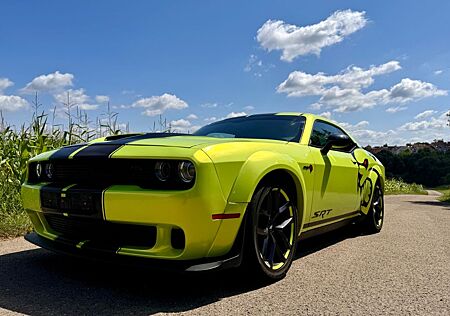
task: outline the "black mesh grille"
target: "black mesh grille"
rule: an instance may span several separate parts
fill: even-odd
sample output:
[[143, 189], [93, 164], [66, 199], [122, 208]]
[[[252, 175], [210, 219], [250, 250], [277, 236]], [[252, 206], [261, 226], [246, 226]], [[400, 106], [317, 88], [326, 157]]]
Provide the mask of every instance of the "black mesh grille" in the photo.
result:
[[45, 218], [50, 228], [60, 236], [69, 240], [82, 241], [88, 240], [90, 241], [117, 247], [126, 246], [139, 246], [151, 248], [155, 245], [156, 239], [156, 228], [152, 226], [113, 223], [98, 219], [94, 219], [67, 217], [59, 215], [46, 214]]
[[[186, 183], [181, 180], [178, 174], [178, 165], [179, 161], [171, 160], [166, 160], [171, 166], [172, 173], [169, 179], [163, 182], [158, 180], [155, 175], [155, 162], [163, 160], [143, 159], [98, 159], [94, 158], [90, 159], [72, 159], [48, 161], [42, 163], [42, 177], [38, 179], [36, 175], [36, 162], [30, 163], [28, 182], [31, 183], [45, 182], [69, 184], [78, 184], [101, 185], [106, 186], [110, 185], [125, 184], [137, 185], [144, 188], [155, 189], [188, 189], [192, 187], [195, 182]], [[48, 178], [45, 172], [47, 164], [52, 165], [52, 177]]]

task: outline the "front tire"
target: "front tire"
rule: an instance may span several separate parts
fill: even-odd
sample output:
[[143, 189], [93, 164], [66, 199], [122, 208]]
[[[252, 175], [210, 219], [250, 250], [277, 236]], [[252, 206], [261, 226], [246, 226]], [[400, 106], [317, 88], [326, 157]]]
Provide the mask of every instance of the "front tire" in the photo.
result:
[[282, 185], [273, 185], [269, 184], [258, 188], [249, 205], [249, 218], [246, 234], [246, 253], [244, 256], [244, 264], [248, 267], [250, 271], [269, 279], [276, 280], [283, 278], [291, 266], [294, 257], [296, 245], [298, 229], [298, 214], [295, 205], [295, 201], [294, 194]]
[[370, 234], [374, 234], [380, 232], [382, 228], [384, 220], [384, 196], [382, 187], [380, 181], [378, 180], [375, 186], [371, 203], [370, 208], [368, 213], [365, 217], [363, 221], [362, 226], [364, 233]]

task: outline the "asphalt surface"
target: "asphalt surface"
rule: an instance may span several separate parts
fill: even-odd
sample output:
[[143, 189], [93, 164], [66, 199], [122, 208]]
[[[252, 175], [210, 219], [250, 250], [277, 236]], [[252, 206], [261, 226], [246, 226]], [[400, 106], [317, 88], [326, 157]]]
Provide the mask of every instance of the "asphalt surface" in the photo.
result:
[[139, 315], [172, 312], [219, 315], [253, 314], [342, 315], [450, 315], [450, 207], [435, 200], [437, 196], [386, 196], [386, 212], [384, 228], [380, 234], [365, 236], [357, 234], [355, 229], [349, 228], [301, 243], [295, 260], [286, 278], [273, 284], [247, 280], [245, 275], [232, 271], [210, 274], [180, 276], [166, 273], [154, 273], [141, 270], [95, 264], [61, 256], [33, 247], [22, 239], [17, 239], [0, 242], [0, 314], [63, 315], [94, 314], [98, 315], [129, 314]]

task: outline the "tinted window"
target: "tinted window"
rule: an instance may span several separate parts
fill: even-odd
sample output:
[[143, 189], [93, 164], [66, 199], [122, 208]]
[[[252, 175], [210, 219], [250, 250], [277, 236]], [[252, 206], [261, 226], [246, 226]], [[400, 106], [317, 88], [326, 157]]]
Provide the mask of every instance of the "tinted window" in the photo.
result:
[[252, 115], [252, 116], [229, 119], [210, 124], [201, 128], [192, 135], [225, 138], [244, 138], [267, 139], [290, 141], [299, 141], [305, 122], [305, 118], [301, 116], [260, 115]]
[[310, 146], [323, 147], [326, 143], [329, 135], [346, 135], [342, 130], [328, 123], [321, 121], [315, 121], [312, 132], [310, 140]]

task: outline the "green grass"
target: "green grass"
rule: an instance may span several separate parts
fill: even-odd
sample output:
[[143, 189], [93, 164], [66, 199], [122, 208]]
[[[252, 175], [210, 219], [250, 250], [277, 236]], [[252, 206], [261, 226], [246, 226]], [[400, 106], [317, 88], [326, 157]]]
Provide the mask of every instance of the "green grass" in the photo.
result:
[[432, 189], [441, 192], [443, 195], [439, 197], [439, 199], [440, 201], [450, 203], [450, 185], [443, 185], [445, 186], [440, 186], [436, 188], [434, 188]]
[[402, 194], [427, 194], [422, 185], [413, 183], [412, 184], [408, 183], [405, 183], [403, 180], [399, 179], [386, 179], [385, 186], [385, 194], [389, 195]]

